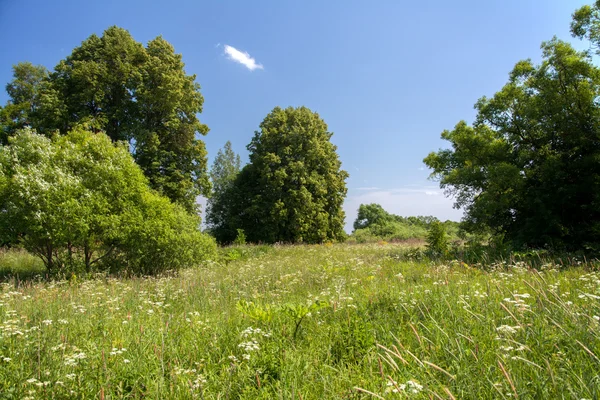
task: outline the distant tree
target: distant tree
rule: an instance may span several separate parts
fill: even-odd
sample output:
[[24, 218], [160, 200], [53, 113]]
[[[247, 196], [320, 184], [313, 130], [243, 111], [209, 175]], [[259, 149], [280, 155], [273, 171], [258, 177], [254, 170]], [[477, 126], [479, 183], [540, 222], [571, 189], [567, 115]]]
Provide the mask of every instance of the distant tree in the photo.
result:
[[[428, 232], [432, 224], [439, 223], [438, 218], [431, 216], [414, 216], [404, 217], [389, 213], [383, 209], [381, 205], [373, 203], [371, 204], [360, 204], [357, 217], [354, 223], [354, 230], [351, 237], [360, 242], [364, 242], [380, 240], [385, 240], [389, 241], [415, 239], [425, 240]], [[451, 234], [453, 238], [457, 236], [458, 232], [458, 222], [451, 221], [447, 221], [442, 224]]]
[[231, 214], [232, 225], [243, 229], [249, 241], [271, 243], [279, 241], [317, 243], [329, 240], [341, 240], [346, 236], [343, 230], [344, 220], [343, 202], [347, 191], [345, 181], [349, 174], [343, 170], [334, 145], [330, 141], [332, 134], [318, 114], [305, 107], [283, 109], [276, 106], [263, 121], [248, 147], [250, 154], [250, 163], [244, 167], [238, 176], [231, 194], [234, 202]]
[[[455, 206], [464, 208], [466, 212], [463, 224], [470, 232], [490, 231], [517, 246], [549, 246], [575, 249], [587, 246], [597, 247], [600, 242], [600, 110], [597, 100], [600, 96], [600, 69], [594, 66], [589, 55], [575, 50], [567, 43], [555, 39], [542, 45], [543, 62], [536, 66], [529, 60], [518, 62], [510, 75], [509, 82], [491, 98], [481, 98], [476, 105], [478, 113], [473, 127], [461, 122], [452, 130], [443, 132], [441, 137], [451, 144], [451, 148], [432, 153], [423, 161], [433, 170], [432, 176], [440, 180], [440, 185], [456, 198]], [[576, 25], [575, 32], [581, 33], [584, 25]]]
[[202, 111], [203, 99], [194, 75], [186, 75], [181, 57], [166, 40], [160, 37], [150, 41], [146, 47], [134, 40], [127, 30], [112, 26], [99, 37], [93, 34], [56, 66], [49, 76], [43, 68], [24, 63], [15, 66], [15, 78], [7, 88], [11, 99], [0, 113], [1, 132], [6, 137], [26, 124], [49, 136], [55, 131], [65, 134], [77, 126], [82, 125], [94, 132], [104, 131], [113, 141], [127, 141], [136, 161], [141, 167], [153, 188], [181, 205], [190, 212], [197, 211], [196, 197], [208, 193], [210, 188], [207, 171], [206, 150], [203, 142], [196, 138], [197, 134], [205, 135], [209, 129], [198, 120], [197, 114]]
[[231, 218], [229, 214], [232, 207], [231, 201], [232, 201], [231, 191], [235, 180], [241, 169], [241, 161], [240, 156], [233, 151], [230, 141], [227, 141], [223, 149], [219, 150], [216, 156], [210, 171], [210, 176], [212, 184], [212, 190], [211, 197], [207, 200], [206, 215], [206, 222], [210, 231], [220, 243], [228, 243], [232, 241], [236, 238], [238, 227], [231, 225]]
[[28, 62], [24, 62], [13, 66], [13, 80], [6, 85], [6, 91], [9, 96], [9, 100], [5, 107], [0, 108], [0, 144], [6, 144], [9, 136], [12, 136], [17, 130], [27, 126], [35, 125], [36, 115], [41, 105], [41, 95], [42, 89], [48, 77], [48, 72], [44, 66], [36, 66]]
[[382, 225], [394, 220], [393, 216], [384, 210], [382, 206], [378, 204], [372, 203], [370, 204], [362, 204], [359, 206], [358, 213], [357, 217], [353, 225], [354, 229], [364, 229], [376, 224]]
[[79, 129], [50, 139], [28, 129], [18, 132], [9, 139], [9, 145], [0, 147], [0, 243], [20, 241], [27, 250], [39, 256], [44, 262], [49, 272], [58, 273], [75, 270], [124, 269], [139, 273], [153, 273], [195, 264], [210, 256], [215, 247], [211, 240], [199, 232], [199, 218], [188, 214], [179, 206], [150, 190], [141, 170], [135, 163], [124, 144], [114, 145], [104, 133], [95, 134]]

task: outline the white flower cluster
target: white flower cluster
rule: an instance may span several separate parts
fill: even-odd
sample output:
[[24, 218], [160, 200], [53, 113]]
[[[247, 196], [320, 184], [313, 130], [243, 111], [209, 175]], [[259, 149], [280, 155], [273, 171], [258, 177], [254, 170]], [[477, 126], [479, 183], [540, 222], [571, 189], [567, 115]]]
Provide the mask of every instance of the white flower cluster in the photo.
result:
[[423, 386], [417, 382], [413, 380], [407, 380], [405, 384], [400, 384], [392, 380], [387, 383], [386, 393], [396, 393], [405, 392], [409, 393], [416, 394], [423, 390]]
[[126, 352], [127, 350], [126, 348], [122, 348], [120, 349], [116, 348], [112, 348], [112, 350], [109, 354], [112, 356], [120, 355]]
[[515, 308], [516, 307], [518, 311], [522, 312], [527, 311], [530, 309], [530, 305], [526, 303], [525, 299], [531, 298], [529, 293], [525, 293], [521, 294], [516, 293], [514, 294], [513, 295], [514, 299], [510, 298], [504, 298], [503, 300], [508, 303], [513, 304]]
[[64, 364], [67, 366], [77, 366], [80, 360], [86, 359], [87, 357], [85, 353], [83, 352], [78, 352], [80, 353], [75, 353], [68, 356], [65, 356], [65, 359]]
[[271, 335], [270, 333], [266, 332], [265, 332], [259, 328], [255, 328], [249, 327], [242, 331], [240, 335], [244, 338], [250, 337], [254, 335], [257, 335], [265, 337], [270, 337]]
[[249, 352], [261, 350], [257, 340], [253, 339], [253, 340], [247, 342], [243, 342], [238, 345], [238, 347], [242, 348], [244, 351]]
[[512, 326], [506, 325], [502, 325], [496, 328], [496, 331], [500, 333], [513, 334], [517, 332], [521, 327], [519, 326]]

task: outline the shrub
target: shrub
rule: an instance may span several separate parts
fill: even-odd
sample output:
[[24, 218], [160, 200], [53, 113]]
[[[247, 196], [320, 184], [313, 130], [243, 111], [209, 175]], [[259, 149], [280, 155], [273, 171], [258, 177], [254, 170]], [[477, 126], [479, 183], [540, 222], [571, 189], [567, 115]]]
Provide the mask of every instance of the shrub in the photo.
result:
[[88, 272], [109, 268], [114, 271], [125, 269], [141, 273], [154, 273], [166, 269], [187, 266], [206, 258], [215, 248], [214, 242], [198, 232], [199, 218], [188, 214], [180, 207], [150, 190], [146, 179], [124, 144], [114, 145], [106, 135], [92, 133], [76, 128], [67, 135], [49, 139], [30, 130], [23, 130], [10, 139], [9, 145], [0, 147], [0, 242], [21, 242], [26, 249], [41, 258], [50, 273], [65, 273], [84, 270]]
[[128, 271], [138, 274], [154, 274], [170, 269], [177, 269], [194, 266], [198, 262], [214, 257], [216, 253], [216, 244], [213, 238], [200, 232], [198, 228], [200, 221], [198, 217], [189, 215], [181, 206], [173, 204], [166, 198], [147, 191], [143, 195], [138, 207], [133, 209], [123, 217], [124, 234], [121, 240], [117, 243], [117, 247], [125, 262], [117, 264], [117, 268], [122, 269], [124, 263]]
[[246, 236], [243, 229], [237, 229], [237, 235], [233, 243], [235, 245], [242, 245], [246, 244]]
[[448, 250], [448, 241], [446, 233], [445, 225], [438, 221], [433, 221], [430, 225], [427, 237], [427, 246], [428, 250], [438, 255], [445, 255]]
[[357, 243], [365, 243], [375, 241], [378, 239], [371, 231], [371, 230], [367, 228], [365, 229], [358, 229], [354, 231], [353, 236]]

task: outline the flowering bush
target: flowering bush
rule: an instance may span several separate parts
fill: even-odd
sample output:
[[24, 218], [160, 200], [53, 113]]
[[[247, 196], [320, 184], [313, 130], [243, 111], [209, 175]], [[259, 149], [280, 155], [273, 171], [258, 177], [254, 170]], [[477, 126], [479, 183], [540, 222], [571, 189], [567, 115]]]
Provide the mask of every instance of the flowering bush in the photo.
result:
[[49, 139], [30, 130], [23, 130], [10, 140], [9, 145], [0, 148], [0, 212], [1, 242], [15, 243], [20, 241], [25, 248], [42, 259], [48, 271], [52, 273], [63, 273], [83, 270], [89, 272], [101, 269], [128, 269], [137, 273], [152, 273], [167, 269], [188, 266], [209, 257], [215, 246], [209, 238], [199, 232], [199, 218], [188, 214], [179, 206], [150, 190], [146, 179], [124, 145], [114, 145], [106, 135], [91, 133], [81, 129], [76, 129], [66, 135]]

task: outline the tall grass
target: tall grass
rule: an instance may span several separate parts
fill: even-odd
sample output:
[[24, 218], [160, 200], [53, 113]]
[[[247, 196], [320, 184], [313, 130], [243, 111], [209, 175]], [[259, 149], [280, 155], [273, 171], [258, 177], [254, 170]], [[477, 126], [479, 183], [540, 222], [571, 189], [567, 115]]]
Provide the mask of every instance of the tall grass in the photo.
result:
[[21, 249], [0, 249], [0, 280], [6, 281], [12, 279], [17, 280], [30, 279], [36, 276], [41, 276], [46, 272], [42, 261], [37, 257]]
[[199, 268], [157, 278], [114, 279], [106, 278], [85, 281], [7, 282], [0, 286], [0, 398], [107, 398], [299, 399], [440, 398], [444, 399], [541, 398], [600, 398], [600, 274], [584, 264], [567, 268], [548, 262], [532, 270], [525, 262], [505, 262], [487, 266], [488, 270], [477, 269], [460, 262], [437, 263], [396, 256], [407, 252], [394, 245], [326, 245], [318, 246], [239, 247], [223, 249], [224, 258]]

